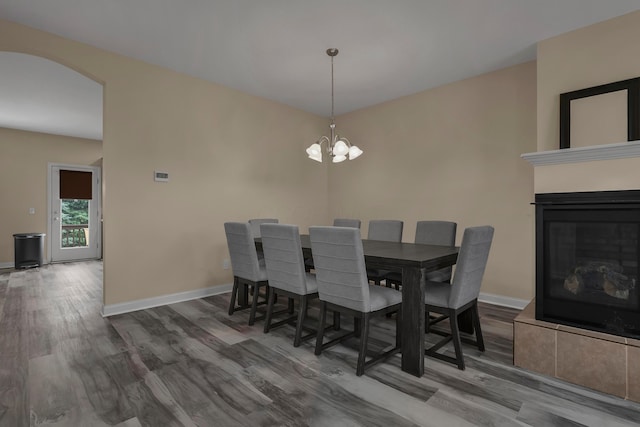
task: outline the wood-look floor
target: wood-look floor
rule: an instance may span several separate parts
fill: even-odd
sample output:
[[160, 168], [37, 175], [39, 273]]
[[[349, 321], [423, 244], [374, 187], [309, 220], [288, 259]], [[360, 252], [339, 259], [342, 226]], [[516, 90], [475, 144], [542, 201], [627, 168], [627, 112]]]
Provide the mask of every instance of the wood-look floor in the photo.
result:
[[[464, 372], [437, 360], [427, 359], [424, 378], [417, 378], [400, 371], [399, 355], [368, 370], [363, 377], [355, 377], [356, 342], [339, 345], [315, 357], [312, 340], [295, 349], [292, 345], [293, 328], [287, 325], [263, 335], [261, 322], [247, 327], [248, 312], [226, 315], [229, 294], [196, 300], [103, 319], [100, 315], [102, 264], [95, 262], [50, 265], [26, 271], [0, 271], [0, 426], [52, 425], [59, 426], [275, 426], [526, 426], [636, 426], [640, 424], [640, 405], [516, 368], [512, 364], [512, 321], [517, 311], [481, 304], [481, 318], [488, 350], [483, 354], [464, 344], [467, 368]], [[392, 342], [394, 319], [377, 320], [372, 332], [374, 350]]]

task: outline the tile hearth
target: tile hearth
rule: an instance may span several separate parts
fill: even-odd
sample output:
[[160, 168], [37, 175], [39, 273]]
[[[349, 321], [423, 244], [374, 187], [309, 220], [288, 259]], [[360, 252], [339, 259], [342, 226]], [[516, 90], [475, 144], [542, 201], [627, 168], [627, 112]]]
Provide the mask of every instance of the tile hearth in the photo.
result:
[[613, 335], [543, 321], [535, 320], [535, 299], [514, 319], [514, 362], [516, 366], [637, 402], [640, 402], [640, 340]]

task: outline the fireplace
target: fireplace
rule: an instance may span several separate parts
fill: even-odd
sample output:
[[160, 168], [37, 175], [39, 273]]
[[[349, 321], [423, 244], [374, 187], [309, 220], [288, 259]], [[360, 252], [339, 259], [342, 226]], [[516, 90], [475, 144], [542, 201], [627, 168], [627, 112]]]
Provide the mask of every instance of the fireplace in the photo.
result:
[[536, 194], [536, 319], [578, 327], [626, 337], [640, 338], [640, 286], [638, 273], [640, 254], [640, 190], [617, 191]]

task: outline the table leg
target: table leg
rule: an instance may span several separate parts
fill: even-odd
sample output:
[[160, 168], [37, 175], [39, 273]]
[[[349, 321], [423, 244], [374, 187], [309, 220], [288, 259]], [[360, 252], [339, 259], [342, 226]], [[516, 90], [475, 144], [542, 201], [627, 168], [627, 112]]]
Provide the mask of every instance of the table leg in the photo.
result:
[[424, 374], [425, 326], [425, 307], [424, 303], [425, 295], [425, 289], [423, 284], [420, 279], [420, 268], [403, 268], [402, 275], [402, 293], [403, 301], [401, 331], [402, 335], [402, 359], [401, 366], [402, 370], [416, 376], [420, 377]]

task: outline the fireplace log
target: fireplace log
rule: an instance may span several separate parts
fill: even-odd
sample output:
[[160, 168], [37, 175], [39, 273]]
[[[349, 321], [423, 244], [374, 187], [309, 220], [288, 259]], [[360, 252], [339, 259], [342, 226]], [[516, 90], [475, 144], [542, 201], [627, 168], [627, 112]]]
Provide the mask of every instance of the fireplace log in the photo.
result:
[[635, 281], [629, 279], [626, 275], [622, 274], [623, 269], [619, 264], [609, 263], [599, 263], [591, 262], [584, 265], [578, 265], [574, 269], [564, 280], [564, 288], [573, 294], [577, 295], [586, 290], [595, 291], [601, 291], [612, 297], [625, 300], [629, 298], [629, 291], [635, 287]]

